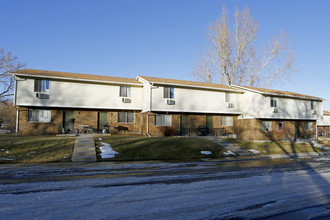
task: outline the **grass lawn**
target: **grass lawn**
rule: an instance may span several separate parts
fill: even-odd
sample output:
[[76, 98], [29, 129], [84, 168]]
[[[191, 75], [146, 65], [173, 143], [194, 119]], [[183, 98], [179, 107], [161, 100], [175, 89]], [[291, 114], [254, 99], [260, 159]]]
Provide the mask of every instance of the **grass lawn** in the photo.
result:
[[244, 150], [253, 149], [260, 151], [260, 155], [279, 154], [292, 154], [297, 153], [316, 152], [321, 152], [322, 150], [318, 148], [313, 148], [310, 144], [304, 143], [279, 142], [260, 142], [246, 141], [234, 139], [223, 139], [230, 143], [234, 144]]
[[324, 145], [328, 147], [330, 147], [330, 137], [319, 137], [319, 142]]
[[[95, 140], [98, 153], [101, 152], [97, 147], [101, 147], [101, 142], [110, 144], [113, 150], [119, 153], [113, 159], [101, 159], [99, 153], [98, 154], [98, 160], [164, 160], [187, 159], [198, 159], [208, 157], [223, 157], [224, 148], [217, 144], [209, 140], [201, 138], [175, 137], [149, 137], [127, 136], [96, 136]], [[208, 156], [201, 154], [201, 151], [211, 151], [212, 155]], [[102, 137], [102, 141], [98, 140]]]
[[66, 137], [44, 136], [31, 136], [9, 135], [3, 134], [5, 135], [0, 135], [0, 163], [21, 162], [48, 162], [67, 161], [71, 161], [75, 138], [73, 137]]

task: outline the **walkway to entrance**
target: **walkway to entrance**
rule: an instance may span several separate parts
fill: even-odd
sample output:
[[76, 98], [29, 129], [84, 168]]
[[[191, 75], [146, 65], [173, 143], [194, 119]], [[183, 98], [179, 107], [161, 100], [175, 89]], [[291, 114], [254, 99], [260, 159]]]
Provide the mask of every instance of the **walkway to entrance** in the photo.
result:
[[94, 140], [93, 135], [83, 134], [84, 135], [77, 136], [75, 140], [74, 151], [73, 150], [72, 162], [95, 162], [97, 158], [96, 159], [96, 154]]
[[205, 137], [216, 143], [224, 147], [224, 148], [233, 152], [237, 155], [240, 156], [251, 156], [254, 154], [246, 150], [241, 149], [235, 146], [234, 146], [228, 142], [222, 140], [215, 136], [207, 136]]

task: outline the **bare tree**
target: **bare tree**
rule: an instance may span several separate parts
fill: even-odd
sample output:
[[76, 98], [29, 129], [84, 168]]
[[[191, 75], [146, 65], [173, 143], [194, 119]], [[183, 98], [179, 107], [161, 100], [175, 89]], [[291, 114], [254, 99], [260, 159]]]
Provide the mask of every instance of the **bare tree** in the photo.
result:
[[284, 31], [282, 29], [278, 36], [274, 36], [269, 40], [268, 45], [257, 47], [256, 42], [259, 31], [258, 22], [253, 19], [247, 7], [242, 10], [235, 9], [234, 18], [234, 24], [232, 30], [229, 25], [228, 13], [225, 7], [223, 7], [222, 14], [215, 24], [211, 24], [207, 32], [210, 44], [205, 54], [201, 54], [200, 60], [195, 63], [194, 74], [198, 80], [210, 83], [219, 83], [229, 85], [233, 84], [246, 86], [263, 87], [267, 88], [274, 82], [290, 75], [295, 69], [295, 54], [293, 50], [289, 48], [289, 41]]
[[17, 57], [12, 55], [11, 51], [6, 51], [2, 48], [0, 48], [0, 101], [5, 102], [6, 102], [10, 99], [13, 94], [14, 86], [14, 80], [10, 75], [9, 77], [8, 73], [16, 71], [20, 69], [25, 65], [23, 64], [18, 62]]

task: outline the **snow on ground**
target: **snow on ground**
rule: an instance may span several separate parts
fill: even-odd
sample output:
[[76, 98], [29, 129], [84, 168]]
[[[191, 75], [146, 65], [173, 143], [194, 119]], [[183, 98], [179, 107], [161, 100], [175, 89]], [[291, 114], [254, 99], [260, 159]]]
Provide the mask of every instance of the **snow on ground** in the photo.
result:
[[110, 158], [114, 158], [116, 154], [120, 154], [119, 153], [115, 151], [111, 148], [110, 144], [105, 143], [101, 142], [102, 146], [100, 148], [101, 152], [101, 156], [103, 159]]
[[97, 138], [101, 141], [102, 141], [102, 138]]
[[237, 155], [233, 152], [229, 150], [228, 149], [225, 153], [224, 151], [224, 155], [227, 156], [235, 156]]
[[206, 155], [212, 155], [212, 152], [210, 151], [200, 151], [201, 154]]
[[6, 153], [7, 155], [9, 152], [9, 150], [7, 150]]
[[255, 155], [260, 153], [260, 151], [253, 149], [251, 149], [247, 150]]

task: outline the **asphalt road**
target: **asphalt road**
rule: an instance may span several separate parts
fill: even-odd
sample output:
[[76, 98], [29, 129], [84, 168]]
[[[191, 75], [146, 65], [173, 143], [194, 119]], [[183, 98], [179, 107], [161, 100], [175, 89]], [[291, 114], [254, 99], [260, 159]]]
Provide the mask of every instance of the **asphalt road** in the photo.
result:
[[251, 160], [231, 161], [162, 162], [124, 163], [65, 163], [0, 165], [0, 219], [133, 219], [304, 219], [330, 219], [330, 157], [318, 157], [313, 159], [283, 160], [255, 159]]

